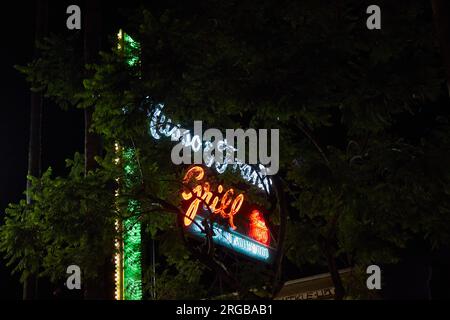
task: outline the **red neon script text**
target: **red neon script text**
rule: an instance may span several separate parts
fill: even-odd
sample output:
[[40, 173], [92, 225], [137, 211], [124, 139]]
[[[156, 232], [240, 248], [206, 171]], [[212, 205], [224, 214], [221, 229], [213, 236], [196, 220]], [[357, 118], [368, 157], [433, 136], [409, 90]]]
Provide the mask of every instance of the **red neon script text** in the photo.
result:
[[250, 215], [250, 229], [249, 236], [259, 242], [264, 244], [268, 244], [269, 240], [269, 231], [265, 223], [265, 221], [261, 214], [258, 210], [253, 210], [251, 214]]
[[[234, 216], [240, 209], [244, 200], [244, 195], [242, 194], [237, 195], [237, 197], [233, 199], [234, 191], [231, 187], [225, 193], [222, 185], [218, 186], [217, 191], [218, 195], [213, 198], [213, 194], [209, 182], [206, 181], [201, 184], [195, 186], [192, 190], [187, 191], [183, 191], [181, 195], [184, 201], [192, 199], [194, 194], [195, 196], [188, 209], [185, 214], [184, 221], [184, 226], [189, 226], [193, 221], [198, 212], [199, 205], [203, 202], [209, 209], [212, 213], [220, 215], [223, 218], [228, 219], [229, 224], [232, 229], [236, 229], [234, 222]], [[205, 174], [203, 168], [199, 166], [194, 166], [187, 171], [183, 180], [183, 184], [186, 184], [193, 179], [199, 181], [203, 180]]]

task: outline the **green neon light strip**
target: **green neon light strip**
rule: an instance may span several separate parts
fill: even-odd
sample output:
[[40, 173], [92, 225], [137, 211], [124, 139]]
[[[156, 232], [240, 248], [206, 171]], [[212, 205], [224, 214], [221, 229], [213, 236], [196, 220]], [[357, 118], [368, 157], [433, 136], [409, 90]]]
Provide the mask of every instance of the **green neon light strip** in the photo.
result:
[[[124, 292], [123, 294], [124, 300], [142, 300], [142, 288], [141, 245], [142, 241], [141, 236], [141, 224], [138, 220], [140, 209], [139, 201], [134, 200], [128, 200], [127, 212], [131, 217], [123, 221], [123, 227], [124, 231], [123, 238], [123, 288]], [[138, 169], [138, 165], [134, 148], [126, 148], [123, 152], [125, 179], [125, 188], [130, 189], [139, 182]], [[139, 43], [135, 41], [128, 35], [124, 32], [124, 49], [127, 59], [128, 66], [135, 66], [139, 61], [139, 55], [135, 53], [139, 51]]]
[[[141, 225], [138, 219], [140, 211], [140, 206], [138, 200], [128, 200], [127, 211], [131, 217], [124, 220], [123, 225], [124, 232], [123, 236], [124, 248], [123, 260], [124, 272], [124, 296], [124, 300], [142, 300], [142, 279], [141, 256]], [[138, 182], [138, 168], [135, 154], [135, 150], [131, 148], [126, 148], [123, 153], [125, 177], [125, 188], [131, 188]]]
[[128, 59], [127, 60], [127, 64], [130, 66], [135, 66], [139, 61], [139, 56], [135, 53], [139, 51], [140, 47], [139, 43], [132, 39], [128, 34], [124, 33], [124, 46], [125, 54]]

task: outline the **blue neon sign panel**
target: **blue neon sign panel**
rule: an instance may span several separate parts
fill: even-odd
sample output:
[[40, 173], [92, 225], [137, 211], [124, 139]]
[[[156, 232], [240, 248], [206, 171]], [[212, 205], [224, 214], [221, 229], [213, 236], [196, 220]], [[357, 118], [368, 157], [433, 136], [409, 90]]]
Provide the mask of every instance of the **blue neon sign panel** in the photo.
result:
[[[251, 258], [268, 263], [272, 262], [273, 252], [273, 248], [269, 247], [233, 230], [229, 227], [225, 227], [216, 223], [213, 223], [213, 228], [214, 234], [212, 238], [215, 243]], [[195, 222], [188, 227], [188, 231], [192, 234], [199, 237], [205, 237], [206, 235], [203, 229], [201, 228], [204, 218], [199, 215], [197, 215], [194, 220]]]

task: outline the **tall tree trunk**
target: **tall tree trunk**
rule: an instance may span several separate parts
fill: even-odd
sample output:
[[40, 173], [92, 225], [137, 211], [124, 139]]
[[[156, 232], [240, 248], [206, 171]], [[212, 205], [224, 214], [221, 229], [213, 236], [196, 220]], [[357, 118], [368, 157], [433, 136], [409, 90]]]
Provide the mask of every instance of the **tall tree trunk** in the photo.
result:
[[[83, 22], [84, 36], [84, 59], [86, 64], [90, 64], [98, 62], [99, 52], [101, 49], [101, 38], [102, 34], [101, 27], [102, 22], [101, 5], [101, 0], [86, 0], [83, 12], [84, 16]], [[111, 259], [106, 259], [98, 272], [98, 279], [85, 280], [84, 293], [85, 299], [113, 299], [113, 287], [114, 289], [113, 277], [114, 267]], [[92, 123], [92, 118], [95, 106], [91, 106], [86, 108], [84, 112], [85, 120], [85, 174], [94, 169], [97, 165], [94, 156], [101, 155], [101, 141], [100, 136], [90, 131]], [[95, 240], [99, 235], [93, 234], [88, 234], [89, 239]], [[86, 75], [88, 77], [92, 75], [87, 72]]]
[[[84, 15], [84, 19], [81, 20], [84, 22], [84, 58], [85, 64], [90, 64], [98, 62], [99, 52], [101, 49], [101, 25], [102, 21], [101, 6], [101, 0], [85, 0], [85, 9], [82, 11]], [[89, 132], [92, 122], [92, 117], [95, 106], [91, 106], [85, 109], [85, 174], [96, 167], [95, 156], [100, 154], [101, 148], [100, 138], [96, 133]], [[86, 72], [86, 76], [88, 77], [92, 75], [90, 72]]]
[[[98, 58], [101, 47], [101, 0], [85, 0], [85, 9], [83, 10], [84, 16], [84, 56], [85, 64], [90, 64], [98, 62]], [[100, 145], [100, 137], [96, 134], [89, 131], [92, 124], [92, 117], [95, 106], [86, 107], [84, 114], [85, 118], [85, 174], [96, 167], [95, 156], [100, 154], [101, 150]], [[87, 77], [92, 75], [86, 72]]]
[[[41, 175], [41, 150], [42, 128], [42, 120], [43, 98], [40, 93], [32, 92], [30, 99], [30, 133], [28, 151], [28, 166], [27, 175], [38, 177]], [[47, 34], [48, 24], [48, 4], [47, 0], [36, 0], [35, 5], [36, 14], [35, 29], [35, 42], [39, 41]], [[37, 291], [38, 287], [37, 282], [37, 278], [35, 275], [31, 275], [24, 281], [23, 288], [23, 299], [26, 300], [37, 298]], [[27, 203], [31, 205], [31, 199], [29, 195], [31, 184], [27, 178], [26, 190], [27, 188]], [[35, 48], [34, 58], [38, 58], [38, 53]]]
[[325, 254], [327, 261], [328, 268], [330, 273], [333, 284], [335, 288], [335, 300], [342, 300], [345, 296], [345, 289], [343, 285], [341, 277], [339, 273], [338, 267], [337, 267], [333, 249], [329, 242], [327, 240], [324, 247]]
[[450, 0], [431, 0], [432, 7], [436, 32], [441, 49], [442, 56], [447, 78], [447, 84], [449, 95], [450, 95]]

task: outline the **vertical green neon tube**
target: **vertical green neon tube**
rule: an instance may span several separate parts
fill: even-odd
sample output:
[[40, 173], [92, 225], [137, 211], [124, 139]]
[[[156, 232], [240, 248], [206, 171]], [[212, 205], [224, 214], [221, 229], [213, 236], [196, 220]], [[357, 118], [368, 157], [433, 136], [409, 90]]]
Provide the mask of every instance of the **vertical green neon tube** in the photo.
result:
[[[140, 211], [139, 201], [131, 199], [127, 205], [127, 212], [131, 216], [123, 221], [123, 296], [124, 300], [142, 300], [142, 288], [141, 245], [142, 241], [141, 236], [141, 224], [138, 219]], [[139, 182], [138, 169], [138, 164], [136, 160], [136, 154], [134, 148], [125, 148], [123, 152], [123, 157], [125, 176], [124, 187], [129, 190]], [[125, 52], [129, 53], [133, 49], [139, 48], [139, 44], [126, 34], [124, 34], [123, 41]], [[130, 56], [127, 62], [131, 67], [139, 61], [139, 56]]]

